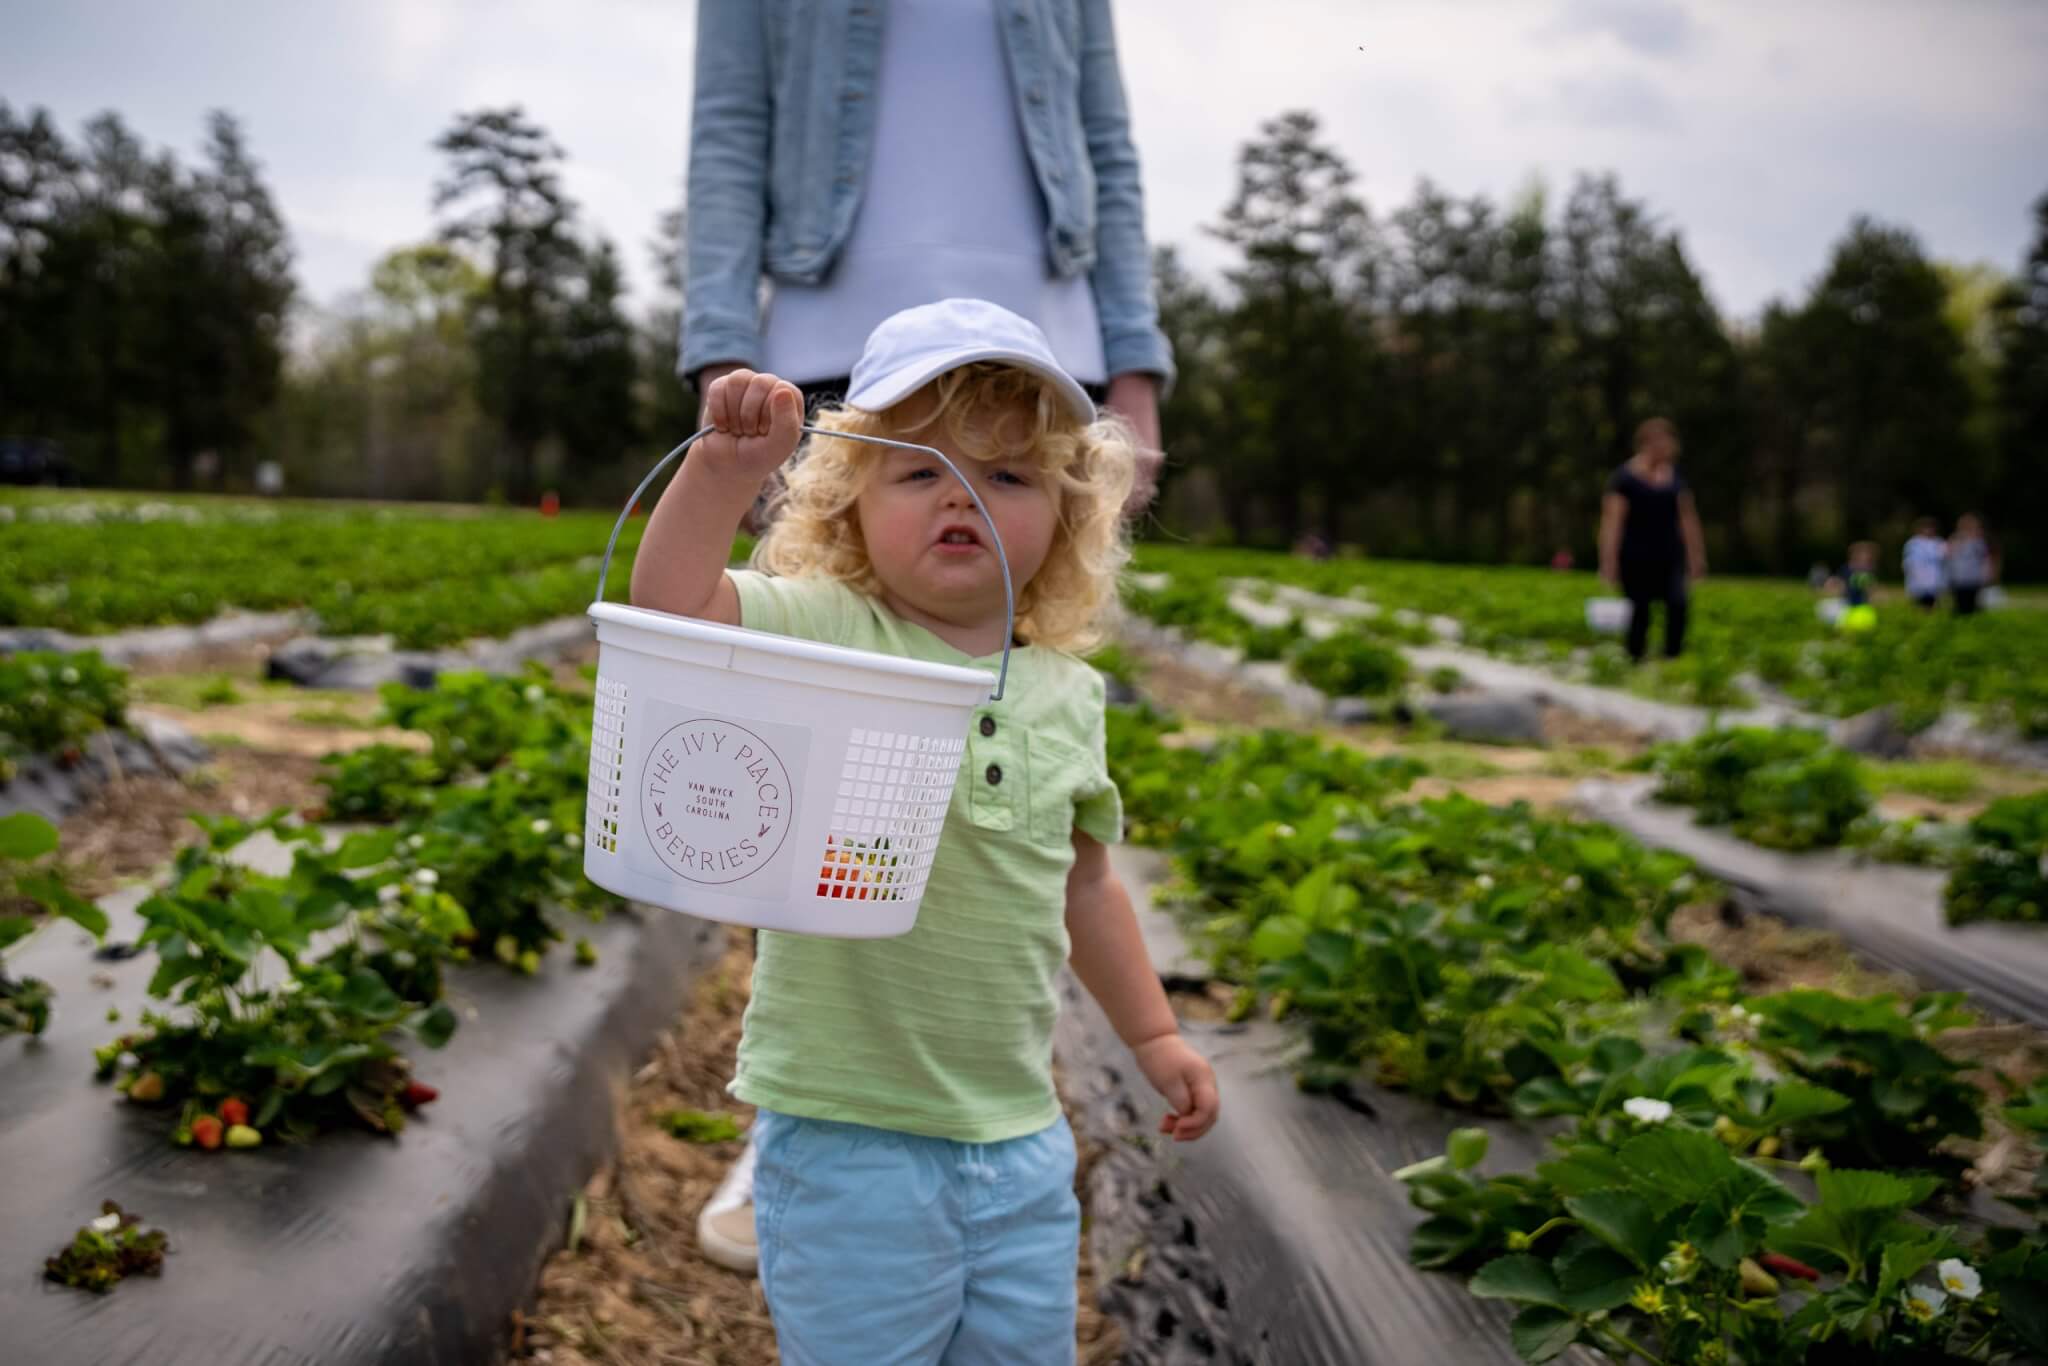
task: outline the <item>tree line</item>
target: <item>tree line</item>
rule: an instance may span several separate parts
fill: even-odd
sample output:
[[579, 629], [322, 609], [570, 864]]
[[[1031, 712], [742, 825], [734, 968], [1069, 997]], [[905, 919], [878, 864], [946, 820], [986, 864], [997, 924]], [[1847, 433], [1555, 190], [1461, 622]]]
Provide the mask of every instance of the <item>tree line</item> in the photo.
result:
[[1801, 572], [1817, 559], [1837, 565], [1850, 539], [1882, 539], [1896, 552], [1914, 517], [1984, 512], [2015, 573], [2048, 574], [2048, 553], [2034, 535], [2048, 508], [2048, 195], [2035, 206], [2032, 252], [2013, 277], [1930, 262], [1910, 231], [1858, 218], [1799, 303], [1773, 303], [1754, 327], [1719, 317], [1678, 235], [1606, 176], [1581, 177], [1558, 204], [1537, 188], [1504, 205], [1421, 185], [1407, 204], [1379, 217], [1355, 194], [1353, 173], [1306, 112], [1273, 119], [1239, 154], [1236, 193], [1211, 229], [1237, 256], [1220, 290], [1193, 277], [1169, 248], [1158, 253], [1162, 312], [1183, 370], [1163, 419], [1181, 488], [1168, 500], [1169, 520], [1193, 536], [1221, 523], [1236, 542], [1284, 544], [1305, 530], [1391, 556], [1544, 562], [1562, 548], [1589, 562], [1600, 491], [1645, 417], [1675, 420], [1717, 568]]
[[[2048, 313], [2048, 196], [2036, 208], [2032, 252], [2014, 276], [1932, 262], [1907, 230], [1857, 219], [1800, 301], [1772, 304], [1757, 325], [1734, 325], [1716, 310], [1678, 235], [1608, 176], [1583, 176], [1559, 199], [1535, 187], [1503, 204], [1420, 185], [1406, 204], [1376, 214], [1311, 113], [1274, 118], [1239, 151], [1236, 191], [1209, 230], [1232, 251], [1221, 282], [1198, 279], [1170, 246], [1157, 252], [1162, 315], [1182, 371], [1163, 413], [1170, 458], [1160, 534], [1286, 545], [1307, 530], [1381, 554], [1536, 562], [1563, 548], [1588, 556], [1600, 488], [1645, 416], [1676, 420], [1717, 568], [1798, 571], [1858, 538], [1899, 539], [1913, 516], [1985, 512], [2016, 574], [2048, 574], [2048, 555], [2028, 533], [2048, 515]], [[676, 378], [682, 205], [661, 216], [649, 244], [661, 293], [641, 317], [628, 316], [618, 247], [588, 226], [560, 181], [564, 151], [518, 107], [460, 114], [439, 137], [433, 238], [393, 248], [341, 305], [316, 309], [296, 293], [286, 227], [235, 118], [213, 114], [198, 167], [147, 150], [116, 114], [97, 116], [69, 141], [41, 109], [18, 115], [0, 100], [0, 434], [56, 439], [87, 482], [138, 487], [248, 487], [258, 460], [280, 461], [290, 492], [400, 498], [613, 499], [694, 423], [694, 398]]]

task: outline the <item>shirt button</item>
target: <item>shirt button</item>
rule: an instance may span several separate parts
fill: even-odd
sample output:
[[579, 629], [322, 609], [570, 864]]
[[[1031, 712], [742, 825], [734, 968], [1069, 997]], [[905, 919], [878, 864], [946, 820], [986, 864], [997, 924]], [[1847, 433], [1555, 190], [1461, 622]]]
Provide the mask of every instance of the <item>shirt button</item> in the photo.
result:
[[998, 785], [1002, 778], [1002, 770], [999, 764], [991, 763], [987, 768], [985, 773], [986, 781], [991, 785]]
[[995, 734], [997, 727], [993, 717], [985, 715], [980, 719], [979, 728], [982, 736], [989, 737]]

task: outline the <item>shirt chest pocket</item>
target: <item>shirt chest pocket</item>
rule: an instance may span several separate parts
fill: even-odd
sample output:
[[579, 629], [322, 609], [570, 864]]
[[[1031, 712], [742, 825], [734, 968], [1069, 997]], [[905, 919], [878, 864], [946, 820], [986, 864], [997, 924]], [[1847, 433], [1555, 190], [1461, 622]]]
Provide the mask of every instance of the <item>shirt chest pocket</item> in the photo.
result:
[[959, 780], [967, 789], [968, 817], [976, 827], [1039, 843], [1063, 845], [1070, 841], [1073, 822], [1072, 800], [1081, 766], [1079, 749], [1045, 734], [1030, 733], [984, 714], [972, 722], [968, 758]]

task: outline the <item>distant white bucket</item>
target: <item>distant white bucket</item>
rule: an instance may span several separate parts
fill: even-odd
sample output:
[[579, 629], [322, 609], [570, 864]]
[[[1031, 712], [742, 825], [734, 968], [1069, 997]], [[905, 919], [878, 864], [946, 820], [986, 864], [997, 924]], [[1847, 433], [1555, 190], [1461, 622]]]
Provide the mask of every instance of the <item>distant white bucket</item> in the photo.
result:
[[1626, 630], [1632, 617], [1632, 605], [1628, 599], [1619, 597], [1600, 597], [1588, 599], [1585, 604], [1585, 621], [1590, 630], [1604, 634], [1620, 634]]
[[[600, 645], [585, 827], [585, 876], [621, 896], [713, 920], [826, 937], [871, 938], [899, 935], [913, 928], [978, 705], [1001, 696], [1009, 658], [996, 678], [979, 669], [904, 659], [603, 602], [609, 547], [591, 615]], [[699, 431], [658, 465], [627, 505], [629, 510], [655, 476], [706, 432]], [[984, 509], [984, 514], [1010, 592], [1008, 563]], [[943, 453], [915, 445], [955, 470]]]

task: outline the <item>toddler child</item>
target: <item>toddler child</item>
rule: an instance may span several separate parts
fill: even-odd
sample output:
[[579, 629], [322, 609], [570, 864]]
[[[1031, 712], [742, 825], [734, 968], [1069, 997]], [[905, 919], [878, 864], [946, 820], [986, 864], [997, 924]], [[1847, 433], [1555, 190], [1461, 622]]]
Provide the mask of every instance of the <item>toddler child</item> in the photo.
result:
[[[953, 298], [892, 315], [871, 334], [839, 407], [793, 467], [750, 571], [726, 571], [734, 531], [760, 489], [796, 452], [803, 409], [796, 387], [771, 375], [734, 370], [708, 388], [704, 435], [653, 512], [633, 570], [633, 602], [660, 611], [924, 660], [994, 669], [1006, 644], [1014, 644], [1005, 696], [979, 707], [915, 926], [900, 938], [849, 941], [762, 931], [732, 1094], [756, 1106], [754, 1200], [761, 1276], [785, 1363], [1072, 1363], [1079, 1219], [1073, 1186], [1075, 1152], [1049, 1069], [1059, 967], [1070, 963], [1169, 1107], [1159, 1130], [1183, 1142], [1205, 1134], [1219, 1111], [1213, 1070], [1181, 1036], [1105, 847], [1120, 838], [1121, 802], [1105, 766], [1103, 683], [1075, 653], [1101, 639], [1125, 556], [1119, 511], [1132, 483], [1136, 453], [1125, 430], [1098, 417], [1085, 391], [1060, 369], [1037, 326], [988, 302]], [[887, 437], [938, 448], [972, 481], [988, 511], [986, 523], [959, 481], [930, 455], [842, 439], [836, 433]], [[993, 536], [1006, 550], [1017, 597], [1014, 641], [1005, 641], [1005, 595]]]

